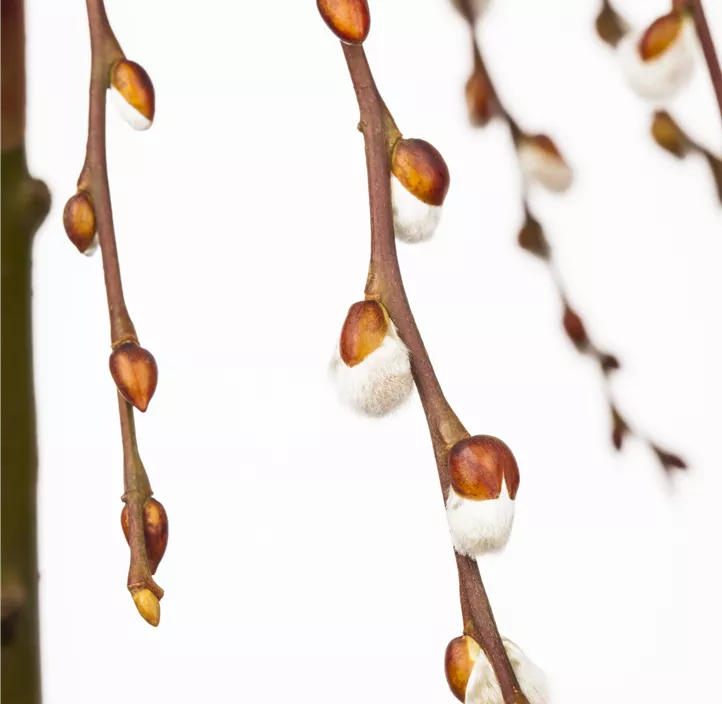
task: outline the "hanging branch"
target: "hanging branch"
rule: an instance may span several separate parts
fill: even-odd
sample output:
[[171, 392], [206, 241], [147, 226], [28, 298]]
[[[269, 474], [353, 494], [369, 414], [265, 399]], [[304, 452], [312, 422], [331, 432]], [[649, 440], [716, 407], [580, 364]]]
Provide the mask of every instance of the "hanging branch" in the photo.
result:
[[[567, 335], [580, 353], [592, 358], [598, 365], [603, 379], [612, 425], [612, 443], [617, 450], [621, 450], [624, 438], [633, 436], [649, 446], [666, 470], [686, 468], [686, 463], [679, 457], [662, 449], [657, 443], [636, 429], [623, 415], [611, 389], [610, 375], [621, 367], [618, 359], [604, 350], [590, 339], [583, 320], [570, 303], [570, 298], [563, 284], [542, 225], [532, 212], [528, 196], [528, 181], [536, 181], [551, 191], [563, 192], [571, 185], [572, 173], [553, 141], [545, 135], [526, 135], [502, 103], [483, 58], [476, 31], [479, 14], [470, 0], [457, 0], [457, 8], [465, 19], [470, 33], [473, 57], [473, 73], [466, 86], [466, 92], [470, 121], [477, 126], [483, 126], [493, 117], [499, 117], [507, 124], [513, 140], [520, 170], [525, 181], [522, 196], [524, 222], [518, 237], [519, 246], [546, 263], [563, 308], [562, 324]], [[614, 17], [614, 23], [605, 18], [604, 31], [607, 36], [621, 36], [624, 30], [621, 18]], [[691, 140], [686, 148], [693, 147]]]
[[[342, 398], [367, 415], [384, 415], [405, 400], [415, 383], [426, 416], [455, 550], [464, 635], [448, 645], [446, 663], [447, 680], [454, 694], [469, 703], [538, 704], [544, 684], [529, 680], [529, 670], [517, 670], [519, 660], [529, 661], [515, 650], [517, 666], [510, 663], [512, 642], [500, 637], [476, 561], [478, 555], [503, 549], [509, 535], [519, 477], [517, 465], [509, 448], [498, 439], [487, 436], [470, 436], [444, 396], [409, 306], [397, 258], [396, 239], [413, 243], [427, 238], [438, 220], [439, 209], [448, 188], [448, 171], [440, 154], [425, 141], [403, 138], [378, 91], [362, 45], [369, 31], [370, 19], [366, 0], [317, 0], [318, 7], [326, 23], [340, 39], [360, 110], [359, 128], [365, 140], [371, 227], [371, 256], [364, 301], [352, 305], [345, 321], [332, 369]], [[412, 218], [425, 223], [423, 235], [408, 235], [420, 229], [409, 225]]]
[[[701, 46], [717, 101], [722, 117], [722, 76], [718, 59], [701, 0], [672, 0], [670, 12], [658, 18], [642, 31], [633, 31], [630, 25], [611, 4], [610, 0], [602, 0], [602, 6], [596, 18], [595, 26], [598, 36], [616, 51], [626, 79], [632, 89], [644, 99], [657, 103], [668, 101], [677, 95], [689, 82], [694, 72], [695, 58], [692, 35], [693, 26]], [[680, 159], [690, 154], [698, 154], [704, 157], [713, 176], [719, 201], [722, 205], [722, 160], [687, 135], [668, 111], [657, 109], [653, 114], [651, 134], [657, 144]]]
[[39, 704], [41, 700], [37, 541], [37, 452], [32, 339], [32, 249], [35, 234], [50, 210], [50, 195], [46, 185], [29, 174], [25, 152], [26, 94], [24, 3], [20, 0], [2, 0], [1, 32], [2, 68], [1, 246], [0, 341], [2, 362], [1, 465], [2, 644], [1, 701], [19, 704]]
[[161, 505], [153, 499], [149, 479], [138, 454], [132, 406], [144, 413], [154, 393], [157, 382], [157, 365], [151, 353], [141, 347], [124, 298], [113, 220], [106, 160], [106, 91], [110, 91], [123, 117], [136, 129], [148, 129], [154, 117], [154, 91], [149, 76], [139, 65], [127, 60], [110, 26], [102, 0], [87, 0], [87, 7], [92, 51], [88, 137], [85, 163], [78, 181], [78, 191], [67, 203], [64, 212], [64, 223], [69, 239], [83, 254], [92, 254], [99, 242], [101, 252], [110, 321], [111, 347], [110, 370], [117, 387], [124, 460], [124, 508], [120, 519], [130, 547], [130, 563], [127, 585], [139, 612], [148, 623], [156, 627], [160, 619], [160, 603], [163, 593], [152, 577], [158, 563], [148, 557], [164, 553], [168, 535], [167, 517]]

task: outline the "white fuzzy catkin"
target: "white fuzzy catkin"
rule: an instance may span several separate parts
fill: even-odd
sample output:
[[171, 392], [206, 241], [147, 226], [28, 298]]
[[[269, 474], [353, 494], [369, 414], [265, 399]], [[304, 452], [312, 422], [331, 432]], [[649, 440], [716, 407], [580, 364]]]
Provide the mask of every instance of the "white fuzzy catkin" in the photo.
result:
[[569, 189], [573, 180], [573, 172], [567, 163], [561, 158], [549, 152], [531, 140], [522, 140], [517, 150], [520, 168], [525, 178], [529, 180], [535, 180], [552, 192], [561, 193]]
[[416, 243], [428, 240], [432, 237], [439, 223], [441, 216], [442, 207], [426, 204], [408, 191], [394, 175], [391, 175], [391, 191], [395, 234], [398, 240], [408, 243]]
[[691, 21], [684, 20], [678, 36], [663, 53], [649, 60], [644, 60], [639, 51], [639, 42], [644, 32], [629, 32], [620, 42], [617, 47], [617, 52], [623, 73], [630, 87], [641, 97], [654, 102], [662, 102], [670, 99], [689, 83], [694, 72], [695, 62], [694, 30]]
[[113, 103], [117, 111], [120, 115], [133, 129], [141, 131], [148, 129], [153, 122], [143, 115], [125, 99], [119, 91], [112, 85], [109, 91]]
[[[506, 638], [502, 638], [506, 652], [520, 686], [530, 704], [548, 704], [550, 697], [547, 680], [542, 670], [531, 661], [516, 644]], [[465, 696], [465, 704], [503, 704], [503, 699], [497, 679], [485, 654], [482, 649], [474, 665], [467, 684]]]
[[457, 553], [474, 558], [483, 554], [501, 551], [507, 544], [512, 529], [516, 502], [510, 498], [506, 486], [505, 480], [502, 480], [501, 495], [497, 499], [481, 500], [466, 499], [455, 492], [450, 485], [446, 505], [446, 512], [453, 546]]
[[96, 233], [92, 241], [88, 247], [81, 253], [89, 257], [93, 255], [97, 251], [99, 244], [98, 234]]
[[401, 405], [410, 396], [413, 386], [408, 350], [399, 337], [393, 322], [389, 321], [389, 329], [381, 345], [358, 364], [352, 367], [344, 362], [337, 347], [331, 363], [330, 372], [340, 400], [346, 405], [362, 413], [372, 416], [384, 416]]

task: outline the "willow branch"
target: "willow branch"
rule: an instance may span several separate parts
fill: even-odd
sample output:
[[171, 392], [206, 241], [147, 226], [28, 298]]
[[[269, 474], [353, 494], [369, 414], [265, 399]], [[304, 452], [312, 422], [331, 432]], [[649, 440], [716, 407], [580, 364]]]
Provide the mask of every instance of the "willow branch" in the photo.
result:
[[[87, 0], [87, 6], [92, 54], [89, 111], [89, 123], [86, 159], [78, 184], [79, 188], [90, 193], [94, 207], [105, 282], [110, 323], [111, 344], [114, 349], [127, 342], [138, 342], [136, 332], [125, 303], [114, 227], [107, 169], [106, 150], [106, 97], [113, 65], [124, 56], [109, 24], [103, 0]], [[153, 580], [149, 566], [144, 536], [144, 505], [153, 494], [137, 449], [132, 406], [118, 394], [124, 461], [124, 489], [123, 500], [128, 507], [131, 558], [127, 585], [132, 594], [147, 588], [160, 600], [164, 592]]]
[[[520, 246], [534, 254], [546, 263], [559, 298], [564, 308], [564, 326], [568, 335], [579, 352], [594, 359], [601, 371], [612, 424], [611, 439], [616, 449], [620, 450], [626, 437], [635, 436], [651, 449], [666, 471], [674, 469], [686, 469], [687, 465], [679, 456], [663, 449], [654, 441], [634, 427], [622, 414], [612, 391], [610, 375], [621, 366], [616, 357], [604, 351], [590, 339], [582, 319], [573, 308], [556, 266], [551, 247], [545, 235], [541, 224], [531, 211], [526, 184], [522, 191], [522, 204], [525, 220], [519, 240]], [[501, 118], [507, 125], [515, 145], [524, 137], [524, 133], [501, 100], [485, 63], [476, 33], [475, 23], [467, 2], [464, 14], [470, 32], [475, 70], [483, 73], [494, 103], [495, 115]], [[707, 155], [712, 167], [713, 156], [689, 140], [689, 148], [695, 147]], [[603, 6], [606, 11], [615, 13], [608, 0], [604, 0]], [[624, 25], [623, 19], [617, 17], [619, 28]]]
[[26, 92], [24, 4], [21, 0], [1, 0], [2, 85], [1, 230], [0, 352], [2, 367], [0, 383], [2, 391], [0, 462], [2, 466], [1, 484], [2, 626], [2, 671], [0, 700], [17, 704], [40, 704], [41, 698], [37, 541], [37, 449], [34, 393], [32, 336], [32, 250], [34, 236], [50, 209], [50, 194], [45, 184], [29, 175], [25, 156]]
[[[384, 305], [409, 351], [413, 377], [426, 415], [437, 466], [443, 498], [449, 486], [448, 452], [455, 443], [469, 435], [444, 396], [412, 314], [404, 288], [397, 257], [390, 190], [390, 169], [388, 152], [389, 122], [388, 113], [376, 87], [363, 47], [343, 44], [343, 49], [360, 109], [360, 128], [364, 135], [367, 167], [371, 222], [371, 258], [366, 291], [367, 299], [378, 300]], [[455, 553], [459, 578], [464, 631], [481, 645], [495, 672], [506, 704], [526, 704], [527, 700], [520, 688], [503, 646], [476, 562]]]
[[704, 10], [702, 0], [686, 0], [692, 12], [695, 24], [696, 31], [700, 42], [721, 116], [722, 118], [722, 71], [717, 53]]

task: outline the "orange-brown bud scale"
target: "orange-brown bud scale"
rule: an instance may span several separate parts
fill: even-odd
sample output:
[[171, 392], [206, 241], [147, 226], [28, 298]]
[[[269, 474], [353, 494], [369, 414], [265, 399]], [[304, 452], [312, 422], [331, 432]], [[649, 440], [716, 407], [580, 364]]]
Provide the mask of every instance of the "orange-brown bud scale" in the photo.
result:
[[481, 647], [469, 636], [465, 635], [453, 639], [448, 645], [445, 652], [445, 670], [447, 682], [452, 693], [459, 701], [464, 702], [466, 690], [473, 667], [481, 652]]
[[509, 447], [501, 440], [493, 436], [477, 435], [459, 441], [450, 450], [448, 462], [451, 478], [451, 484], [455, 492], [464, 498], [475, 500], [486, 500], [499, 498], [502, 487], [502, 480], [504, 480], [510, 497], [514, 499], [518, 490], [520, 479], [518, 466], [514, 456]]
[[670, 115], [663, 111], [658, 111], [654, 114], [651, 131], [652, 136], [656, 143], [667, 151], [680, 158], [686, 154], [689, 146], [688, 142], [684, 134]]
[[158, 599], [150, 589], [144, 588], [132, 591], [132, 597], [137, 609], [140, 614], [148, 623], [154, 627], [159, 626], [160, 616], [160, 604]]
[[429, 143], [420, 139], [406, 139], [402, 138], [397, 141], [393, 150], [391, 160], [391, 168], [394, 175], [406, 189], [424, 203], [435, 206], [442, 205], [448, 191], [450, 183], [450, 176], [448, 168], [441, 154]]
[[639, 41], [638, 46], [640, 56], [643, 60], [648, 61], [656, 58], [667, 50], [674, 41], [678, 38], [683, 26], [683, 20], [682, 15], [678, 12], [672, 12], [655, 20], [645, 31]]
[[156, 390], [158, 378], [158, 368], [154, 357], [149, 351], [132, 342], [128, 342], [116, 347], [110, 355], [109, 364], [111, 374], [121, 395], [141, 412], [145, 412]]
[[86, 251], [93, 243], [97, 230], [94, 209], [89, 194], [84, 191], [80, 191], [69, 199], [65, 206], [63, 214], [63, 223], [67, 236], [81, 253]]
[[352, 305], [349, 310], [341, 332], [339, 347], [340, 356], [347, 366], [352, 367], [360, 363], [381, 345], [389, 329], [389, 317], [384, 307], [376, 301], [361, 301]]
[[577, 347], [582, 349], [589, 344], [589, 339], [583, 322], [580, 316], [567, 305], [565, 308], [563, 318], [563, 326], [568, 336]]
[[155, 106], [155, 94], [152, 82], [146, 71], [138, 63], [125, 59], [121, 59], [113, 67], [111, 71], [111, 84], [123, 97], [128, 103], [150, 121], [154, 120]]
[[351, 44], [362, 44], [370, 32], [370, 13], [367, 0], [317, 0], [317, 7], [322, 17], [327, 25], [341, 41]]
[[467, 105], [469, 121], [473, 126], [482, 127], [488, 123], [495, 113], [493, 92], [488, 80], [483, 71], [475, 71], [468, 80], [465, 87], [465, 94]]
[[525, 139], [551, 156], [552, 156], [563, 161], [563, 158], [558, 148], [554, 142], [549, 136], [542, 134], [538, 134], [536, 135], [527, 135]]
[[[155, 574], [159, 564], [163, 557], [167, 547], [169, 534], [168, 529], [168, 517], [163, 505], [152, 497], [144, 504], [144, 534], [147, 558], [151, 574]], [[129, 511], [126, 503], [121, 513], [121, 525], [126, 541], [130, 543]]]

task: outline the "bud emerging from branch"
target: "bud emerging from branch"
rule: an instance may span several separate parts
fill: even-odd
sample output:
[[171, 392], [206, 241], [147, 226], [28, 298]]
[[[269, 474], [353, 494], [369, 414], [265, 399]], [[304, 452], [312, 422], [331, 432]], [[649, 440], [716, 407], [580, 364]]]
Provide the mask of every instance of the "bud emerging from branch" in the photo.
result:
[[629, 433], [629, 427], [615, 406], [612, 405], [611, 409], [612, 415], [612, 442], [616, 450], [621, 450], [624, 440]]
[[674, 11], [657, 19], [642, 33], [636, 32], [630, 33], [619, 43], [618, 52], [623, 71], [630, 87], [643, 98], [654, 101], [669, 100], [690, 81], [695, 66], [694, 43], [694, 31], [691, 19], [685, 14]]
[[109, 363], [111, 374], [121, 395], [141, 412], [145, 412], [151, 399], [155, 392], [158, 379], [158, 369], [155, 359], [151, 353], [134, 342], [127, 342], [114, 349], [110, 356]]
[[121, 117], [136, 130], [147, 130], [153, 122], [155, 109], [155, 97], [154, 88], [149, 76], [139, 64], [122, 58], [113, 67], [111, 71], [111, 97]]
[[575, 345], [579, 351], [585, 351], [589, 346], [590, 342], [583, 322], [580, 316], [566, 303], [563, 318], [563, 326], [568, 336]]
[[[151, 573], [154, 575], [166, 550], [168, 542], [168, 517], [163, 505], [152, 497], [144, 504], [144, 532], [146, 552]], [[128, 508], [127, 503], [123, 508], [121, 515], [121, 526], [126, 540], [130, 545], [130, 533]]]
[[370, 27], [370, 13], [367, 0], [317, 0], [317, 7], [326, 24], [341, 41], [350, 44], [363, 44], [369, 33]]
[[92, 255], [97, 250], [97, 232], [94, 209], [89, 194], [84, 191], [80, 191], [69, 199], [65, 206], [63, 214], [63, 223], [67, 236], [80, 252], [88, 256]]
[[361, 301], [351, 306], [343, 326], [338, 346], [333, 358], [330, 371], [340, 399], [346, 404], [356, 410], [372, 416], [383, 416], [399, 406], [410, 396], [413, 386], [408, 350], [398, 336], [396, 329], [384, 307], [376, 301]]
[[160, 604], [158, 598], [154, 595], [152, 591], [146, 588], [142, 588], [132, 592], [132, 596], [137, 609], [141, 616], [151, 625], [155, 627], [159, 626], [160, 616]]
[[683, 158], [689, 152], [690, 144], [686, 136], [671, 116], [665, 111], [655, 111], [651, 129], [652, 136], [655, 142], [661, 147], [678, 158]]
[[474, 558], [478, 555], [502, 550], [508, 541], [513, 524], [515, 499], [519, 484], [519, 469], [513, 454], [506, 444], [492, 436], [479, 435], [464, 439], [455, 444], [450, 451], [448, 461], [451, 480], [446, 506], [452, 542], [457, 553]]
[[430, 144], [422, 139], [402, 139], [396, 142], [391, 157], [391, 186], [395, 232], [398, 239], [410, 243], [415, 243], [429, 239], [435, 231], [441, 216], [441, 208], [449, 188], [450, 178], [448, 168], [441, 154]]
[[598, 36], [607, 44], [613, 47], [617, 46], [621, 40], [631, 29], [628, 24], [609, 4], [605, 2], [595, 21], [595, 26]]
[[470, 124], [476, 127], [482, 127], [486, 125], [495, 114], [495, 101], [493, 91], [487, 76], [483, 70], [477, 69], [472, 73], [465, 86], [465, 94]]
[[463, 16], [473, 23], [477, 22], [486, 12], [490, 4], [490, 0], [451, 0], [452, 6]]
[[517, 151], [519, 163], [522, 173], [526, 179], [536, 181], [552, 192], [562, 193], [569, 189], [573, 180], [573, 173], [571, 168], [564, 159], [554, 142], [547, 135], [525, 135], [521, 137], [517, 145]]
[[475, 663], [481, 653], [481, 648], [471, 636], [464, 635], [453, 639], [448, 645], [445, 652], [445, 671], [448, 685], [454, 695], [459, 701], [464, 702], [468, 681]]
[[[549, 698], [548, 685], [543, 671], [534, 664], [521, 650], [517, 645], [503, 636], [502, 641], [511, 665], [520, 687], [530, 704], [548, 704]], [[476, 659], [469, 675], [465, 691], [464, 700], [466, 704], [504, 704], [504, 700], [496, 677], [487, 657], [483, 650], [479, 649]]]
[[518, 243], [521, 248], [545, 260], [549, 260], [550, 248], [540, 223], [527, 209], [525, 215], [525, 221], [518, 235]]

